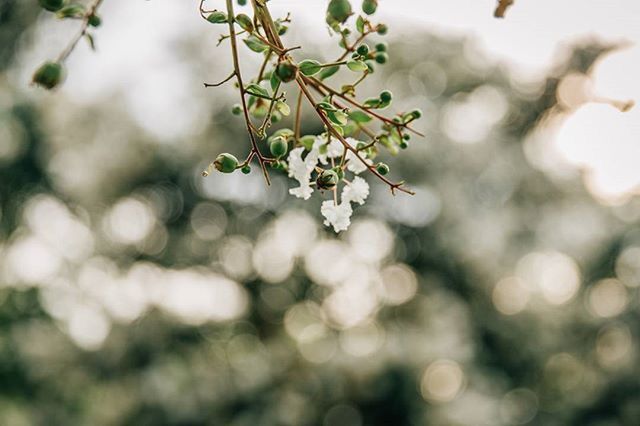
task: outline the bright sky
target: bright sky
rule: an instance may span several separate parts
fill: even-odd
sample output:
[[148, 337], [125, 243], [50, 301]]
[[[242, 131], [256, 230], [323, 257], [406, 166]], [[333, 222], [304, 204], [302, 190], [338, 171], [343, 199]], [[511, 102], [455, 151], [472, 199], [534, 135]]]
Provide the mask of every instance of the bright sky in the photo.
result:
[[[64, 90], [81, 102], [104, 96], [117, 89], [125, 89], [130, 111], [142, 125], [160, 138], [170, 139], [198, 131], [199, 107], [191, 102], [193, 90], [201, 90], [178, 77], [185, 73], [180, 64], [180, 52], [167, 48], [186, 33], [202, 35], [209, 27], [197, 14], [195, 1], [164, 0], [119, 2], [107, 0], [103, 7], [104, 24], [98, 36], [99, 53], [93, 54], [82, 48], [70, 59], [71, 76]], [[458, 35], [470, 37], [488, 56], [508, 64], [516, 79], [535, 80], [548, 71], [564, 47], [576, 41], [596, 37], [603, 40], [625, 42], [635, 45], [640, 42], [640, 0], [517, 0], [503, 20], [492, 18], [496, 0], [380, 0], [379, 17], [391, 25], [392, 32], [406, 38], [410, 28], [419, 28], [445, 35]], [[640, 169], [634, 160], [640, 160], [640, 107], [623, 114], [608, 105], [576, 105], [576, 112], [554, 121], [553, 129], [545, 134], [552, 139], [546, 149], [553, 151], [569, 163], [584, 170], [586, 183], [595, 196], [602, 201], [619, 203], [640, 186]], [[598, 96], [624, 100], [640, 100], [640, 51], [637, 47], [624, 50], [605, 59], [596, 71], [597, 78], [590, 83]], [[314, 36], [325, 37], [324, 14], [326, 0], [271, 0], [271, 7], [276, 17], [291, 11], [295, 21], [303, 23]], [[58, 43], [49, 42], [44, 49], [53, 52]], [[220, 8], [223, 2], [210, 0], [210, 6]], [[202, 45], [213, 47], [212, 38], [207, 38]], [[177, 112], [175, 105], [184, 106]]]

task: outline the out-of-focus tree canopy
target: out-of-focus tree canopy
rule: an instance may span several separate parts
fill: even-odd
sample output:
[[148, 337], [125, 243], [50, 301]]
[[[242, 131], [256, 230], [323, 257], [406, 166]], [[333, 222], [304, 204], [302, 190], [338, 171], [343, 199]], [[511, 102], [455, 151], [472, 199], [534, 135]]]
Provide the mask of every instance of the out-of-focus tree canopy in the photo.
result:
[[[203, 91], [195, 104], [218, 103], [209, 111], [203, 131], [188, 139], [165, 145], [124, 111], [121, 92], [104, 102], [80, 106], [62, 92], [45, 96], [17, 84], [23, 51], [29, 49], [35, 15], [26, 2], [8, 0], [0, 3], [0, 425], [513, 425], [637, 425], [640, 418], [637, 288], [640, 284], [640, 234], [637, 229], [637, 202], [615, 209], [602, 207], [586, 192], [576, 172], [554, 177], [537, 169], [524, 141], [555, 105], [558, 83], [568, 74], [587, 71], [609, 47], [592, 43], [577, 46], [542, 86], [528, 87], [516, 82], [498, 65], [470, 53], [463, 40], [439, 38], [425, 33], [395, 42], [393, 64], [378, 77], [392, 87], [397, 98], [424, 108], [426, 139], [412, 141], [410, 152], [391, 165], [400, 168], [417, 195], [391, 197], [386, 186], [373, 187], [373, 200], [340, 238], [322, 228], [312, 213], [319, 207], [287, 198], [285, 180], [276, 178], [271, 188], [265, 188], [259, 174], [203, 178], [199, 175], [210, 154], [245, 141], [242, 126], [228, 117], [230, 101]], [[192, 76], [201, 77], [196, 57], [184, 61]]]

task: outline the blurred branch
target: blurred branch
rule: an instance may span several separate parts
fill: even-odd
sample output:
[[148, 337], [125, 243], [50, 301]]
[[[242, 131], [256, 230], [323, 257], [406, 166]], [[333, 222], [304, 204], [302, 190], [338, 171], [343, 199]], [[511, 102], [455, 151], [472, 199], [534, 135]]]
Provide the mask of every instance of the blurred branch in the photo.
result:
[[498, 0], [498, 4], [496, 9], [493, 15], [497, 18], [504, 18], [506, 12], [508, 8], [514, 4], [514, 0]]

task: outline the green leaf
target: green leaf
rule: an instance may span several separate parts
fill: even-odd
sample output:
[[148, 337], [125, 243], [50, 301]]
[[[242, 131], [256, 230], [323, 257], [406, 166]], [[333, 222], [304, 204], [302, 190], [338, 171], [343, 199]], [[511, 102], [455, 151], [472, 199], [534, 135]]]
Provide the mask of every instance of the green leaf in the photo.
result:
[[272, 99], [271, 98], [267, 90], [260, 86], [256, 84], [249, 84], [245, 89], [246, 92], [252, 95], [263, 98], [270, 99]]
[[87, 41], [91, 49], [94, 51], [96, 50], [95, 41], [93, 36], [89, 33], [85, 33], [85, 38]]
[[368, 123], [368, 122], [372, 121], [372, 117], [364, 112], [360, 111], [352, 111], [348, 113], [349, 117], [349, 118], [355, 122], [360, 123]]
[[73, 4], [66, 6], [59, 10], [56, 14], [57, 17], [61, 19], [68, 18], [82, 18], [86, 13], [86, 9], [84, 5], [78, 4]]
[[305, 135], [299, 139], [300, 144], [308, 151], [311, 151], [313, 148], [314, 142], [315, 144], [316, 137], [312, 135]]
[[322, 66], [319, 61], [313, 60], [304, 60], [298, 64], [300, 72], [306, 76], [312, 76], [318, 73], [322, 70]]
[[270, 78], [270, 84], [272, 91], [274, 91], [275, 92], [280, 85], [281, 82], [276, 72], [272, 72]]
[[325, 111], [329, 111], [329, 112], [337, 110], [335, 106], [327, 102], [319, 102], [318, 105], [319, 108]]
[[368, 71], [368, 67], [366, 63], [364, 61], [358, 60], [351, 60], [347, 62], [347, 66], [351, 71], [356, 72], [361, 72]]
[[339, 71], [340, 67], [336, 65], [337, 66], [326, 67], [322, 69], [319, 75], [319, 79], [321, 80], [325, 80], [329, 78], [335, 74]]
[[248, 15], [244, 14], [238, 14], [235, 18], [235, 22], [244, 30], [249, 33], [253, 33], [254, 29], [253, 23], [251, 19]]
[[353, 13], [351, 4], [350, 4], [349, 0], [330, 0], [327, 10], [328, 20], [336, 21], [340, 23], [344, 23]]
[[365, 20], [362, 16], [358, 16], [356, 23], [356, 28], [359, 33], [364, 34], [365, 30]]
[[254, 36], [250, 36], [245, 39], [243, 39], [244, 43], [246, 44], [249, 49], [255, 52], [260, 53], [264, 52], [270, 48], [256, 37]]
[[289, 116], [291, 111], [289, 106], [284, 102], [280, 101], [278, 101], [275, 106], [275, 107], [279, 113], [280, 112], [283, 116]]
[[228, 19], [227, 15], [223, 12], [219, 11], [213, 11], [207, 18], [207, 19], [210, 23], [215, 24], [227, 23]]
[[363, 105], [367, 108], [378, 108], [381, 102], [379, 98], [369, 98], [367, 99], [366, 99]]
[[331, 111], [327, 112], [327, 116], [331, 122], [340, 126], [345, 126], [348, 122], [348, 118], [347, 114], [341, 111], [337, 110], [333, 111]]

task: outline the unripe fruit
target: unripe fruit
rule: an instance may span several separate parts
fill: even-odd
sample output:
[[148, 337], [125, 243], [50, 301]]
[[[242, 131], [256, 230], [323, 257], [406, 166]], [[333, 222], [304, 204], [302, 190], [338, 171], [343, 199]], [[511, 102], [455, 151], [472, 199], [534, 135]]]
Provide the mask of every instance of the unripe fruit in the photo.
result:
[[392, 101], [392, 94], [390, 91], [386, 90], [380, 93], [380, 100], [384, 103], [388, 103]]
[[245, 0], [238, 0], [238, 4], [241, 6], [245, 6], [247, 3], [247, 1]]
[[277, 158], [281, 158], [287, 153], [288, 149], [288, 145], [285, 139], [281, 137], [277, 137], [271, 141], [269, 148], [272, 155]]
[[385, 52], [380, 52], [375, 55], [375, 61], [380, 64], [385, 64], [388, 60], [388, 54]]
[[377, 28], [377, 32], [379, 35], [383, 35], [387, 34], [388, 30], [388, 29], [387, 25], [383, 24], [379, 24]]
[[324, 170], [319, 176], [316, 181], [316, 183], [319, 189], [329, 190], [334, 188], [339, 182], [339, 177], [337, 173], [333, 170]]
[[362, 6], [362, 11], [368, 15], [372, 15], [376, 12], [378, 5], [378, 1], [376, 0], [364, 0]]
[[331, 0], [328, 6], [327, 12], [328, 18], [343, 24], [353, 13], [351, 3], [347, 0]]
[[389, 166], [384, 163], [381, 162], [376, 165], [376, 169], [379, 174], [384, 176], [388, 174], [390, 170], [389, 171]]
[[66, 1], [67, 0], [39, 0], [39, 3], [41, 7], [49, 11], [54, 12], [59, 10], [65, 5]]
[[241, 105], [237, 104], [235, 104], [232, 108], [232, 114], [237, 115], [238, 115], [242, 114], [243, 110]]
[[97, 15], [93, 14], [88, 17], [88, 24], [93, 27], [99, 27], [101, 24], [101, 18]]
[[251, 166], [247, 164], [241, 168], [242, 173], [245, 174], [249, 174], [251, 171]]
[[367, 56], [369, 52], [369, 47], [365, 44], [361, 45], [357, 48], [357, 53], [361, 56]]
[[234, 172], [238, 165], [238, 161], [236, 157], [227, 153], [223, 153], [218, 156], [214, 162], [214, 167], [219, 171], [223, 173], [230, 173]]
[[411, 111], [410, 114], [414, 119], [418, 119], [422, 117], [422, 111], [419, 109], [415, 109]]
[[381, 52], [386, 52], [388, 49], [388, 44], [384, 42], [383, 42], [376, 44], [375, 49], [376, 47], [376, 51]]
[[64, 68], [60, 63], [56, 62], [46, 62], [36, 71], [33, 77], [33, 83], [38, 85], [47, 89], [52, 89], [59, 85], [63, 81], [64, 77]]
[[276, 74], [281, 81], [286, 83], [294, 80], [297, 75], [298, 69], [295, 65], [288, 61], [285, 61], [278, 64], [276, 68]]

